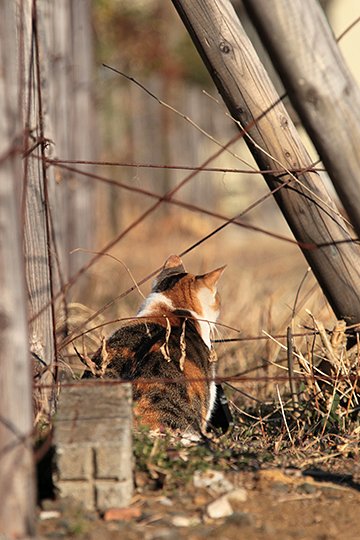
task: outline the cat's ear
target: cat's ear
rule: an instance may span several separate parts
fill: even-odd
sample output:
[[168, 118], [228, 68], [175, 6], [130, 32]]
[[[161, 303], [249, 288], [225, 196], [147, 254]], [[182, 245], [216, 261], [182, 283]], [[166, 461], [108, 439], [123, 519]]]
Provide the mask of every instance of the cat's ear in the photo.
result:
[[153, 282], [152, 289], [153, 293], [157, 289], [160, 283], [165, 279], [170, 276], [178, 274], [186, 274], [184, 266], [180, 257], [176, 255], [171, 255], [165, 262], [160, 272]]
[[172, 255], [168, 257], [168, 258], [165, 262], [163, 268], [163, 270], [174, 269], [179, 270], [179, 272], [185, 272], [185, 269], [182, 261], [180, 257], [176, 255]]
[[225, 265], [221, 267], [205, 274], [200, 276], [197, 276], [197, 279], [200, 279], [206, 286], [212, 290], [216, 290], [217, 284], [222, 274], [226, 267], [226, 265]]

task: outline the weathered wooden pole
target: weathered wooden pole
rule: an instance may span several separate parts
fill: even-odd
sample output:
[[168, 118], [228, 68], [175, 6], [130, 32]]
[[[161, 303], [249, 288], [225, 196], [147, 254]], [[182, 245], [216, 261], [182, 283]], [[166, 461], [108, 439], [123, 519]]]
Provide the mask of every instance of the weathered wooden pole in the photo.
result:
[[357, 236], [360, 237], [360, 90], [345, 62], [320, 4], [314, 0], [244, 0], [245, 5], [271, 55], [273, 61], [282, 78], [283, 83], [329, 174], [336, 190], [356, 230]]
[[[279, 171], [263, 175], [271, 190], [283, 186], [275, 195], [276, 200], [298, 242], [317, 245], [313, 250], [301, 245], [304, 254], [338, 318], [345, 319], [349, 324], [360, 322], [360, 247], [352, 242], [344, 221], [337, 211], [318, 174], [305, 170], [313, 164], [287, 112], [273, 86], [242, 26], [229, 0], [172, 0], [226, 104], [231, 114], [244, 127], [249, 126], [249, 136], [244, 137], [260, 168]], [[306, 171], [293, 175], [287, 174], [290, 169]]]
[[[91, 18], [91, 0], [69, 0], [68, 8], [70, 16], [71, 64], [71, 70], [69, 74], [69, 86], [68, 91], [70, 92], [68, 133], [70, 154], [62, 157], [66, 159], [87, 160], [94, 160], [95, 156], [96, 140], [95, 119], [93, 103], [93, 40]], [[85, 250], [93, 249], [95, 233], [94, 229], [95, 215], [94, 188], [92, 182], [85, 182], [74, 173], [71, 180], [67, 183], [68, 201], [67, 243], [69, 255], [72, 250], [79, 248]], [[69, 262], [69, 273], [72, 277], [88, 261], [89, 255], [83, 251], [70, 255]], [[88, 281], [87, 277], [82, 277], [80, 287], [82, 289]], [[87, 171], [92, 172], [92, 168], [87, 165]]]
[[[24, 216], [24, 244], [26, 279], [29, 317], [31, 321], [29, 328], [30, 349], [36, 359], [34, 363], [36, 372], [42, 373], [40, 382], [47, 388], [38, 391], [36, 413], [50, 414], [51, 409], [52, 394], [50, 390], [55, 370], [55, 357], [54, 306], [51, 302], [54, 283], [52, 237], [51, 232], [49, 195], [52, 179], [43, 159], [47, 152], [47, 139], [53, 140], [53, 134], [49, 128], [46, 103], [46, 94], [44, 90], [46, 77], [44, 72], [46, 57], [43, 46], [44, 40], [44, 25], [51, 24], [45, 16], [43, 3], [30, 0], [17, 1], [21, 19], [19, 25], [19, 38], [22, 50], [22, 60], [19, 69], [22, 79], [22, 118], [24, 133], [24, 158], [22, 211]], [[49, 307], [38, 316], [37, 315], [47, 303]]]
[[[46, 147], [46, 157], [52, 158], [85, 160], [96, 158], [95, 145], [93, 99], [93, 55], [91, 15], [91, 0], [62, 0], [58, 2], [42, 2], [37, 0], [38, 33], [40, 53], [44, 129], [46, 138], [52, 141]], [[52, 239], [53, 281], [57, 290], [68, 281], [69, 277], [75, 274], [88, 258], [88, 254], [82, 252], [71, 254], [72, 250], [78, 248], [93, 249], [95, 213], [91, 210], [94, 206], [94, 186], [79, 179], [77, 175], [68, 171], [61, 171], [49, 166], [46, 170], [49, 192], [51, 217], [54, 234]], [[63, 301], [57, 303], [57, 312], [65, 306]], [[76, 292], [82, 287], [77, 285]], [[87, 170], [93, 170], [90, 165]]]
[[32, 440], [32, 419], [31, 390], [32, 386], [28, 348], [27, 317], [21, 233], [17, 186], [21, 173], [21, 112], [19, 108], [20, 87], [17, 72], [19, 49], [15, 31], [16, 27], [17, 4], [6, 0], [0, 0], [0, 176], [0, 374], [0, 538], [19, 538], [30, 537], [34, 532], [35, 503]]

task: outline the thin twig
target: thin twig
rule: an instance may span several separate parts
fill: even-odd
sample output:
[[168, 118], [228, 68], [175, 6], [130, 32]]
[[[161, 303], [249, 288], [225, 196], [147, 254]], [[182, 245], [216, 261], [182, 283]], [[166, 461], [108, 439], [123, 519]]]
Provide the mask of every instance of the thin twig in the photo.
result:
[[276, 385], [276, 388], [280, 406], [284, 422], [291, 444], [294, 445], [294, 442], [289, 429], [286, 418], [284, 410], [278, 385]]

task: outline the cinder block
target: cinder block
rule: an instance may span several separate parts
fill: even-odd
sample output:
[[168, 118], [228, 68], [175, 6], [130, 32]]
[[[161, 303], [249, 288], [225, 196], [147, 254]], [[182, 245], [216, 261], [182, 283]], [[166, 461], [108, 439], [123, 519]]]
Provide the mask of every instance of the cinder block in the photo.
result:
[[104, 511], [110, 508], [119, 507], [127, 507], [131, 502], [133, 485], [132, 487], [132, 481], [129, 480], [122, 482], [115, 481], [96, 481], [95, 490], [95, 496], [96, 506], [99, 511]]
[[86, 481], [57, 481], [57, 487], [59, 491], [60, 497], [71, 497], [78, 502], [80, 502], [85, 509], [91, 511], [96, 509], [95, 499], [95, 495], [94, 486], [90, 482]]
[[104, 442], [116, 442], [121, 440], [122, 434], [130, 429], [132, 421], [131, 392], [131, 384], [112, 385], [100, 380], [83, 381], [76, 386], [63, 388], [60, 395], [56, 421], [56, 428], [55, 439], [63, 444], [72, 444], [76, 442], [85, 443], [93, 443], [100, 446]]
[[128, 433], [124, 435], [120, 444], [105, 444], [94, 450], [95, 454], [95, 479], [113, 479], [121, 481], [128, 480], [132, 472], [132, 458], [130, 434]]
[[89, 446], [81, 446], [63, 445], [59, 444], [56, 449], [56, 455], [57, 473], [59, 480], [90, 480], [93, 476], [93, 468], [94, 470], [93, 461], [93, 449]]
[[56, 472], [54, 482], [61, 496], [70, 496], [84, 505], [86, 509], [103, 511], [112, 507], [124, 507], [130, 504], [133, 489], [131, 431], [132, 423], [131, 384], [109, 384], [100, 380], [83, 381], [72, 387], [64, 387], [61, 392], [55, 422]]

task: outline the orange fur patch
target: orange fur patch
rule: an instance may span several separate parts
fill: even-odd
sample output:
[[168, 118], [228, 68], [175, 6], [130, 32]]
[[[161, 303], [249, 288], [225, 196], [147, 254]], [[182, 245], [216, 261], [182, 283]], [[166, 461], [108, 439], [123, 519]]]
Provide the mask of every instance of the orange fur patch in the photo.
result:
[[195, 276], [188, 274], [179, 281], [172, 289], [162, 292], [166, 297], [170, 299], [174, 306], [178, 309], [183, 309], [190, 310], [194, 311], [200, 315], [202, 314], [201, 305], [197, 297], [196, 284], [195, 280]]
[[207, 393], [208, 383], [204, 378], [204, 374], [201, 369], [194, 364], [191, 360], [187, 359], [184, 365], [184, 376], [187, 381], [187, 390], [190, 401], [197, 397], [201, 402], [201, 417], [205, 420], [207, 413]]
[[150, 402], [146, 396], [142, 396], [136, 403], [134, 407], [134, 423], [138, 425], [145, 425], [152, 429], [161, 429], [160, 414], [154, 407]]

